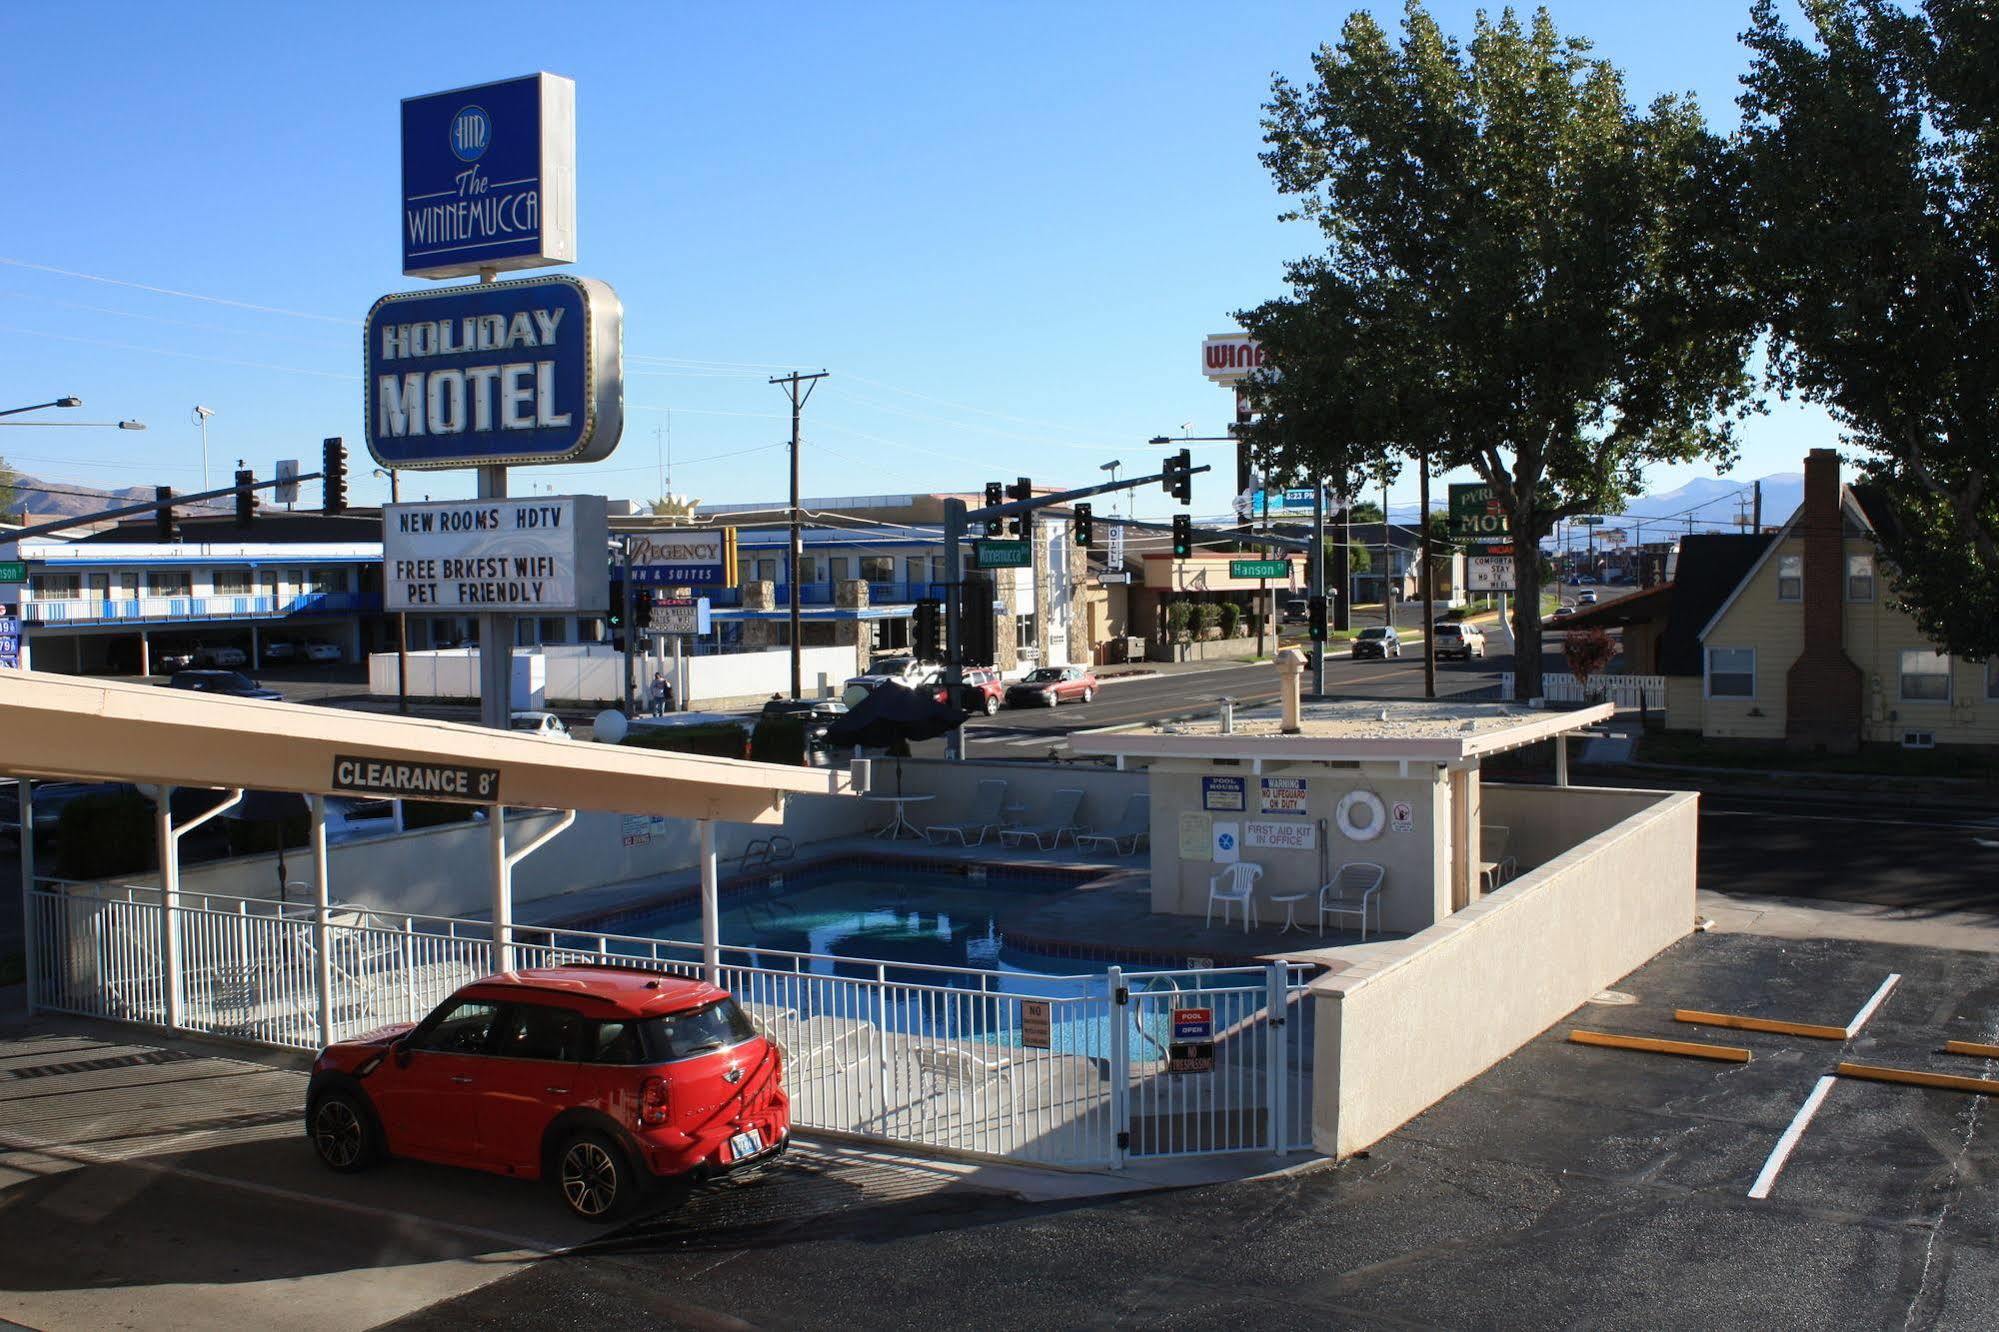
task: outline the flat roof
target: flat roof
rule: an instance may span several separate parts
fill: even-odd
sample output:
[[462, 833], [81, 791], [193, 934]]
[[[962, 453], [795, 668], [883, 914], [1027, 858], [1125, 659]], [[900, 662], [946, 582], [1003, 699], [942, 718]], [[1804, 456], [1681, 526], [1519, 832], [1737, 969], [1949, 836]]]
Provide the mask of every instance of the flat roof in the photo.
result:
[[593, 810], [748, 823], [777, 823], [789, 794], [850, 795], [846, 770], [794, 767], [585, 742], [566, 742], [452, 722], [392, 716], [25, 671], [0, 671], [0, 775], [333, 794], [342, 791], [335, 765], [355, 761], [378, 773], [432, 770], [441, 764], [498, 771], [497, 800], [516, 807]]
[[1281, 713], [1275, 707], [1236, 710], [1232, 732], [1223, 732], [1219, 718], [1150, 724], [1083, 732], [1070, 736], [1070, 748], [1077, 753], [1132, 757], [1290, 761], [1416, 761], [1441, 765], [1514, 749], [1588, 727], [1614, 716], [1615, 707], [1607, 702], [1562, 712], [1497, 703], [1340, 701], [1306, 703], [1301, 710], [1301, 732], [1288, 735], [1281, 731]]

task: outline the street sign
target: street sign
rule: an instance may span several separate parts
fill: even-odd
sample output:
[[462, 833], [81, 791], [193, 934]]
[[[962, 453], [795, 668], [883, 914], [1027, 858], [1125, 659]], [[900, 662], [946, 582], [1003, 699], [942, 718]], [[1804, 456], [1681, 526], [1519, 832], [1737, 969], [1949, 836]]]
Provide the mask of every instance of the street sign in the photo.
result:
[[705, 634], [711, 632], [711, 605], [709, 597], [696, 598], [657, 598], [653, 599], [650, 628], [654, 631], [671, 634]]
[[1481, 592], [1514, 592], [1514, 562], [1511, 556], [1496, 556], [1482, 555], [1470, 557], [1467, 562], [1467, 586], [1469, 590]]
[[499, 802], [500, 773], [498, 769], [449, 764], [411, 763], [369, 757], [335, 755], [331, 783], [332, 790], [398, 798], [490, 804]]
[[1288, 578], [1290, 569], [1289, 561], [1284, 559], [1268, 560], [1230, 560], [1230, 577], [1240, 579]]
[[1214, 1034], [1213, 1009], [1204, 1008], [1176, 1008], [1171, 1011], [1171, 1039], [1169, 1043], [1169, 1073], [1178, 1074], [1212, 1071], [1214, 1066]]
[[625, 539], [634, 584], [677, 586], [736, 586], [735, 528], [713, 528], [627, 534]]
[[972, 567], [978, 569], [1027, 568], [1032, 565], [1032, 550], [1029, 540], [982, 539], [974, 541]]
[[27, 567], [25, 562], [21, 561], [0, 562], [0, 584], [19, 583], [26, 581], [27, 575]]
[[1512, 540], [1510, 515], [1494, 495], [1490, 486], [1482, 483], [1449, 485], [1450, 530], [1453, 540], [1473, 546], [1511, 545]]
[[622, 431], [622, 306], [610, 286], [592, 279], [549, 277], [384, 296], [368, 312], [364, 334], [366, 439], [373, 458], [388, 469], [435, 469], [495, 465], [581, 463], [602, 460], [614, 451]]
[[1572, 520], [1578, 524], [1586, 526], [1602, 526], [1606, 520], [1601, 516], [1591, 516], [1580, 516]]
[[297, 478], [299, 474], [299, 462], [295, 459], [281, 459], [275, 463], [275, 472], [278, 483], [273, 492], [274, 502], [288, 504], [296, 502], [298, 495]]
[[405, 99], [401, 105], [401, 238], [404, 274], [432, 278], [473, 275], [486, 268], [505, 271], [572, 262], [576, 259], [574, 82], [559, 75], [540, 74]]
[[580, 495], [521, 499], [469, 500], [387, 506], [384, 510], [384, 608], [389, 611], [532, 613], [605, 611], [609, 598], [606, 500], [603, 496]]

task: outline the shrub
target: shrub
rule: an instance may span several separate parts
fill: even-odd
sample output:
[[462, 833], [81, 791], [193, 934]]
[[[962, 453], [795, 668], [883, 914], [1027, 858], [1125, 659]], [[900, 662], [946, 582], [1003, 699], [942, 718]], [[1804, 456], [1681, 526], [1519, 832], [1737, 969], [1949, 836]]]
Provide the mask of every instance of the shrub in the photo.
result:
[[1569, 630], [1564, 636], [1563, 649], [1565, 659], [1571, 672], [1586, 690], [1590, 678], [1606, 668], [1617, 653], [1617, 647], [1602, 628]]
[[85, 880], [145, 872], [157, 868], [157, 846], [154, 828], [155, 807], [152, 801], [134, 791], [81, 796], [63, 808], [57, 828], [57, 876], [68, 879]]
[[1176, 641], [1184, 641], [1188, 638], [1194, 611], [1193, 604], [1183, 600], [1169, 603], [1166, 608], [1166, 622], [1171, 637]]
[[1218, 629], [1222, 621], [1222, 607], [1214, 602], [1204, 602], [1195, 606], [1195, 621], [1199, 637], [1205, 638]]
[[806, 763], [806, 718], [800, 714], [760, 717], [750, 738], [750, 756], [754, 761], [799, 766]]
[[1219, 622], [1222, 638], [1235, 638], [1243, 618], [1243, 608], [1237, 603], [1231, 601], [1220, 604]]
[[739, 759], [749, 757], [749, 734], [741, 724], [731, 722], [669, 727], [634, 726], [623, 742], [625, 746]]

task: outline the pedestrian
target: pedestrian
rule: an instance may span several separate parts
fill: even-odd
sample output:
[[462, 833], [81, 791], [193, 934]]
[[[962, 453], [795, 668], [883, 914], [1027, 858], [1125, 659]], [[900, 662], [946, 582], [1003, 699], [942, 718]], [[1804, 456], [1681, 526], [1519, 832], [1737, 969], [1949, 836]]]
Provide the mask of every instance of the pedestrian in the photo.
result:
[[650, 686], [650, 708], [652, 716], [661, 716], [667, 712], [671, 693], [671, 687], [663, 672], [656, 672]]

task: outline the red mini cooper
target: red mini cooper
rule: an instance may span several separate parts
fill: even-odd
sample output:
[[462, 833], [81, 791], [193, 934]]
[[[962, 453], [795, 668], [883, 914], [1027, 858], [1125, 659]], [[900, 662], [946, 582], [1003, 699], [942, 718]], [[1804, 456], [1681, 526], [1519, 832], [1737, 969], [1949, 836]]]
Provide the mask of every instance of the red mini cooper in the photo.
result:
[[305, 1127], [325, 1165], [342, 1173], [359, 1171], [387, 1154], [555, 1181], [568, 1208], [583, 1219], [605, 1223], [629, 1211], [655, 1183], [677, 1202], [694, 1181], [771, 1160], [789, 1146], [789, 1111], [778, 1045], [760, 1034], [729, 993], [698, 981], [618, 967], [568, 966], [492, 975], [466, 986], [414, 1027], [400, 1025], [330, 1046], [316, 1059], [308, 1091]]

